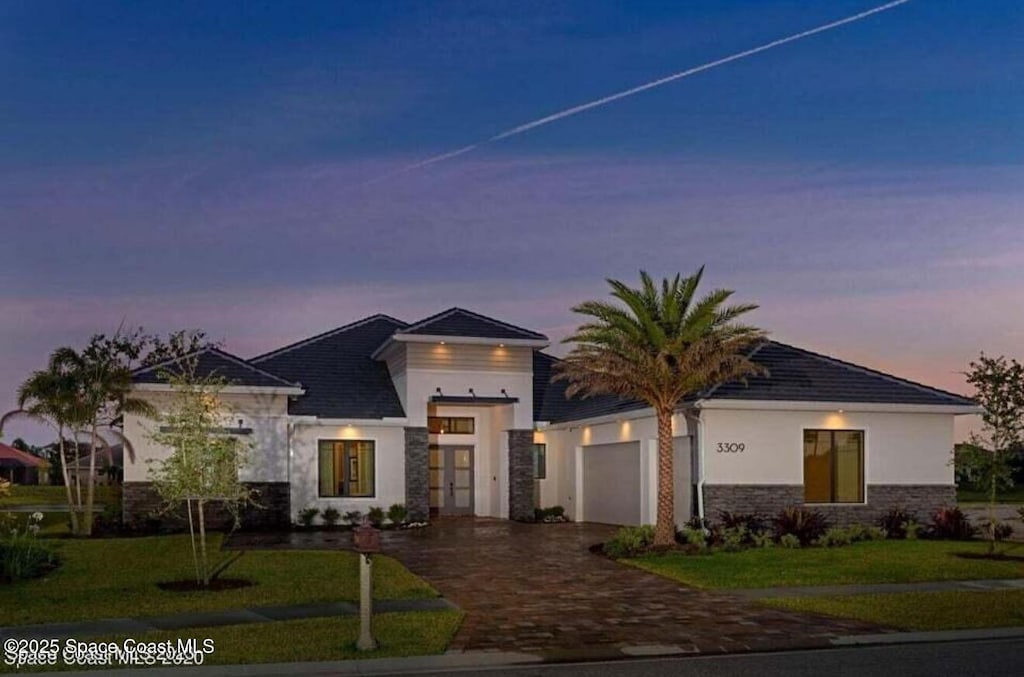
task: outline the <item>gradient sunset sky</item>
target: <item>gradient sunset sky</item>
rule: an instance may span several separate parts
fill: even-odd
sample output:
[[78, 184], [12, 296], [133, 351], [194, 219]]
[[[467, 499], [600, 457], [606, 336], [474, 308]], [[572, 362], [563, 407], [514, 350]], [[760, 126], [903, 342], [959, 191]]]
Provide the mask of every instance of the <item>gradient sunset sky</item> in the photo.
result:
[[[562, 109], [870, 8], [881, 0], [589, 2], [62, 2], [0, 1], [0, 409], [13, 408], [16, 386], [60, 344], [83, 345], [94, 332], [112, 332], [122, 321], [156, 331], [200, 326], [238, 355], [249, 356], [380, 311], [411, 321], [456, 304], [544, 332], [557, 341], [573, 327], [572, 304], [606, 294], [605, 276], [634, 280], [640, 267], [662, 276], [707, 265], [708, 286], [727, 286], [762, 306], [752, 318], [781, 340], [963, 393], [962, 369], [980, 351], [1024, 358], [1024, 10], [1019, 0], [915, 0], [885, 13], [541, 128], [448, 161], [368, 184], [367, 180]], [[12, 426], [4, 440], [22, 434], [48, 441], [28, 426]]]

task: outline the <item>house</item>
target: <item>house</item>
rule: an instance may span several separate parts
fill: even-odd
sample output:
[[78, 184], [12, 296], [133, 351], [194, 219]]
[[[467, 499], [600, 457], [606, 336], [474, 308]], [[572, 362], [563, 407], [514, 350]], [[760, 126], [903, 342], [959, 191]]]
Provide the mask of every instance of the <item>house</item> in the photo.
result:
[[[606, 397], [566, 399], [564, 382], [551, 382], [557, 359], [543, 352], [550, 342], [543, 334], [456, 307], [412, 324], [378, 314], [247, 360], [210, 347], [196, 356], [199, 372], [220, 374], [231, 383], [222, 393], [233, 423], [224, 432], [249, 438], [254, 449], [241, 477], [259, 491], [264, 510], [246, 516], [251, 525], [285, 524], [308, 506], [346, 511], [404, 503], [412, 516], [469, 515], [531, 520], [535, 506], [563, 505], [572, 519], [620, 524], [652, 523], [656, 515], [657, 438], [653, 411], [642, 402]], [[723, 510], [772, 514], [789, 505], [814, 505], [838, 522], [867, 521], [897, 504], [922, 513], [955, 502], [951, 457], [955, 416], [978, 413], [977, 405], [967, 398], [775, 341], [766, 341], [753, 350], [750, 358], [769, 369], [769, 375], [716, 387], [680, 407], [673, 421], [677, 523]], [[145, 437], [155, 423], [127, 415], [124, 431], [136, 451], [124, 467], [124, 508], [129, 519], [139, 517], [159, 503], [147, 481], [147, 461], [167, 454]], [[135, 390], [160, 409], [172, 394], [158, 366], [135, 372]]]
[[44, 460], [32, 454], [4, 444], [0, 443], [0, 478], [8, 481], [16, 485], [35, 485], [46, 479], [45, 469], [47, 465]]

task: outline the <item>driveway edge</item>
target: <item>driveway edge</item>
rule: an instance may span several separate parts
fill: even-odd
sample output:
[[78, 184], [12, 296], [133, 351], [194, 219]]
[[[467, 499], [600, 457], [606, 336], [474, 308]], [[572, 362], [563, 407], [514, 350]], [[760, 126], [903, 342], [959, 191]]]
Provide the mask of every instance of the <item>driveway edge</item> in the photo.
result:
[[901, 632], [878, 634], [853, 635], [841, 636], [831, 640], [832, 646], [849, 646], [901, 644], [999, 639], [1018, 638], [1024, 638], [1024, 626], [933, 631]]

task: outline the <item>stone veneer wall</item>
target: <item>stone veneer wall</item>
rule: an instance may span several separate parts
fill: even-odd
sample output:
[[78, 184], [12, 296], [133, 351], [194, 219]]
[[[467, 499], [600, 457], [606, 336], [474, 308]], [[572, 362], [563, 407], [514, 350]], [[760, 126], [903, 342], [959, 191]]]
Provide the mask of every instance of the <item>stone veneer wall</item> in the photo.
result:
[[803, 498], [803, 485], [717, 485], [705, 484], [704, 489], [705, 516], [713, 522], [720, 511], [754, 513], [764, 517], [773, 517], [786, 507], [801, 506], [822, 512], [833, 525], [844, 526], [855, 523], [872, 524], [883, 514], [896, 506], [917, 514], [919, 520], [923, 522], [939, 507], [956, 505], [954, 485], [867, 485], [866, 490], [866, 504], [839, 505], [805, 504]]
[[[136, 529], [180, 530], [187, 527], [187, 516], [184, 505], [169, 510], [150, 482], [125, 482], [122, 488], [122, 513], [125, 524]], [[288, 528], [291, 522], [290, 501], [290, 485], [286, 482], [253, 482], [245, 485], [257, 492], [253, 498], [257, 505], [245, 506], [240, 513], [241, 528], [251, 530]], [[230, 513], [220, 504], [215, 502], [204, 507], [208, 527], [215, 529], [230, 529], [234, 523]]]
[[534, 519], [535, 500], [533, 446], [534, 434], [532, 429], [525, 430], [508, 430], [509, 464], [509, 520], [530, 521]]
[[429, 446], [428, 429], [424, 427], [406, 427], [405, 432], [405, 503], [408, 513], [409, 519], [413, 521], [425, 521], [429, 519]]

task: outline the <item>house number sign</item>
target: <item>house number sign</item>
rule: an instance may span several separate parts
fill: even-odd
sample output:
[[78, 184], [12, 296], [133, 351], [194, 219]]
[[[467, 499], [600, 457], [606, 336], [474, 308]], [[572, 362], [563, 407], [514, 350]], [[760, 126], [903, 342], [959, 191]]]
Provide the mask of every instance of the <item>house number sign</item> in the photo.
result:
[[745, 444], [741, 442], [719, 442], [717, 445], [717, 453], [742, 453], [745, 449]]

